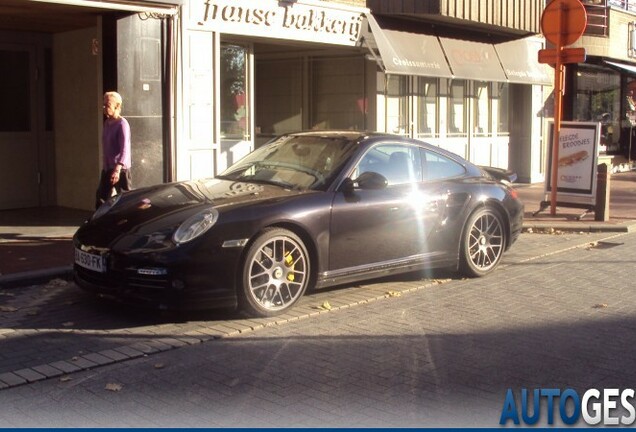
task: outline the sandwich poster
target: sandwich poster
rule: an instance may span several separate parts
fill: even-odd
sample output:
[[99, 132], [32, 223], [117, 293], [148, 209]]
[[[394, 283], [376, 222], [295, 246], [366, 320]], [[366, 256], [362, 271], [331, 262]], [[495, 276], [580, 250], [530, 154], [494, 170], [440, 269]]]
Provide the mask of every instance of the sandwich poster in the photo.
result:
[[[595, 198], [597, 157], [600, 138], [600, 124], [589, 122], [561, 122], [561, 129], [559, 137], [559, 144], [558, 160], [557, 193], [587, 196]], [[554, 135], [554, 125], [552, 121], [549, 125], [549, 137], [548, 168], [546, 172], [546, 191], [552, 191], [552, 174]], [[561, 196], [558, 201], [562, 201]]]

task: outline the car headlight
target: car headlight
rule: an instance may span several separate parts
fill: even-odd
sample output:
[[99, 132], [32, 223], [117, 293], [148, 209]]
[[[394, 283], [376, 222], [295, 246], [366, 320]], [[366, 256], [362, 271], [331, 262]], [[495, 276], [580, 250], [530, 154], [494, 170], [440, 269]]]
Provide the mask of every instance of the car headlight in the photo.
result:
[[178, 228], [173, 235], [173, 240], [176, 244], [180, 244], [188, 242], [205, 233], [217, 222], [219, 215], [218, 210], [211, 208], [213, 209], [207, 209], [192, 216], [185, 220]]
[[91, 220], [94, 220], [102, 216], [108, 212], [111, 208], [115, 206], [118, 201], [119, 201], [122, 195], [118, 194], [110, 198], [105, 202], [95, 211], [91, 217]]

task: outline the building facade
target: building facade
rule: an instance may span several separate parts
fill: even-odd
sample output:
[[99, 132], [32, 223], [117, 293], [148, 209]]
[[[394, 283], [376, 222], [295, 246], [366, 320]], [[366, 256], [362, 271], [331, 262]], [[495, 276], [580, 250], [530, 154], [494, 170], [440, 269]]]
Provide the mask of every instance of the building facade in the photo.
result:
[[536, 63], [536, 51], [544, 45], [538, 28], [544, 1], [524, 0], [319, 1], [229, 0], [64, 0], [56, 1], [8, 0], [0, 4], [0, 66], [4, 79], [0, 86], [12, 102], [0, 114], [0, 181], [16, 186], [0, 191], [0, 209], [53, 206], [91, 209], [99, 174], [103, 91], [117, 89], [124, 97], [123, 115], [130, 121], [133, 137], [133, 176], [135, 187], [216, 175], [253, 149], [280, 133], [311, 129], [378, 130], [420, 138], [457, 153], [477, 163], [514, 169], [525, 182], [543, 181], [545, 108], [551, 89], [551, 72]]

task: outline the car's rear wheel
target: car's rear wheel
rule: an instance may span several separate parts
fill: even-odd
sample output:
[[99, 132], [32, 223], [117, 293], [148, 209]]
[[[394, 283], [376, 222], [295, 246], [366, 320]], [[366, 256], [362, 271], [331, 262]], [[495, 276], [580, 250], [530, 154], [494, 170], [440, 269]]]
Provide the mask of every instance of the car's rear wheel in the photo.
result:
[[501, 260], [505, 247], [505, 232], [502, 219], [498, 212], [488, 207], [484, 207], [473, 212], [469, 218], [461, 240], [460, 255], [460, 271], [465, 275], [471, 277], [478, 277], [483, 276], [493, 271]]
[[246, 254], [243, 262], [242, 281], [239, 293], [242, 308], [250, 314], [264, 317], [278, 315], [288, 310], [300, 299], [305, 292], [310, 280], [310, 262], [306, 247], [301, 239], [294, 233], [285, 229], [273, 228], [266, 230], [253, 241]]

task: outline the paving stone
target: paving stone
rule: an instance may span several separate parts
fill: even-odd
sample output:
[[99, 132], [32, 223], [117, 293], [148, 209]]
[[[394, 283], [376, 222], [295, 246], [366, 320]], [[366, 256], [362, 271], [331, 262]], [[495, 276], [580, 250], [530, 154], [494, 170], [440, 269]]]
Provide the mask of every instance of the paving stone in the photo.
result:
[[160, 351], [155, 347], [150, 345], [150, 344], [138, 342], [128, 346], [128, 347], [146, 354], [150, 354]]
[[23, 384], [28, 383], [26, 379], [20, 376], [15, 374], [16, 373], [8, 372], [10, 373], [6, 373], [0, 374], [0, 382], [3, 382], [9, 386], [14, 386]]
[[134, 349], [129, 346], [124, 346], [120, 347], [114, 348], [114, 350], [126, 355], [130, 358], [135, 358], [144, 356], [144, 352]]
[[15, 371], [14, 373], [25, 379], [29, 382], [33, 382], [41, 380], [46, 378], [46, 376], [32, 369], [26, 368], [28, 369], [23, 369]]
[[171, 346], [175, 348], [179, 348], [188, 345], [188, 343], [184, 341], [182, 341], [176, 338], [164, 337], [159, 340], [163, 343]]
[[225, 336], [226, 334], [225, 332], [209, 327], [202, 326], [198, 328], [198, 331], [204, 334], [208, 335], [214, 339], [217, 339]]
[[109, 350], [104, 350], [99, 352], [99, 355], [100, 354], [111, 359], [115, 361], [121, 361], [129, 359], [129, 356], [126, 355], [120, 352], [113, 349], [107, 349]]
[[50, 365], [50, 366], [60, 370], [65, 373], [70, 373], [75, 372], [80, 370], [82, 369], [78, 366], [74, 364], [70, 363], [66, 361], [59, 361], [48, 364]]
[[77, 356], [79, 357], [75, 357], [70, 361], [75, 365], [77, 366], [81, 369], [87, 369], [98, 366], [99, 364], [88, 359], [84, 357], [81, 357]]
[[83, 354], [82, 358], [94, 363], [98, 365], [104, 365], [109, 364], [114, 362], [115, 361], [111, 358], [103, 355], [99, 353], [92, 353], [84, 355]]
[[226, 336], [239, 334], [240, 333], [237, 329], [230, 327], [229, 327], [223, 324], [216, 323], [210, 327], [212, 329], [219, 332], [222, 336]]
[[158, 340], [149, 340], [144, 342], [144, 343], [160, 352], [165, 351], [172, 349], [173, 349], [173, 345], [166, 344]]
[[178, 337], [178, 340], [184, 342], [188, 345], [196, 345], [202, 343], [202, 339], [197, 337], [188, 337], [184, 335]]
[[41, 365], [33, 367], [32, 369], [45, 376], [49, 378], [55, 377], [63, 374], [63, 371], [46, 364], [42, 365]]

